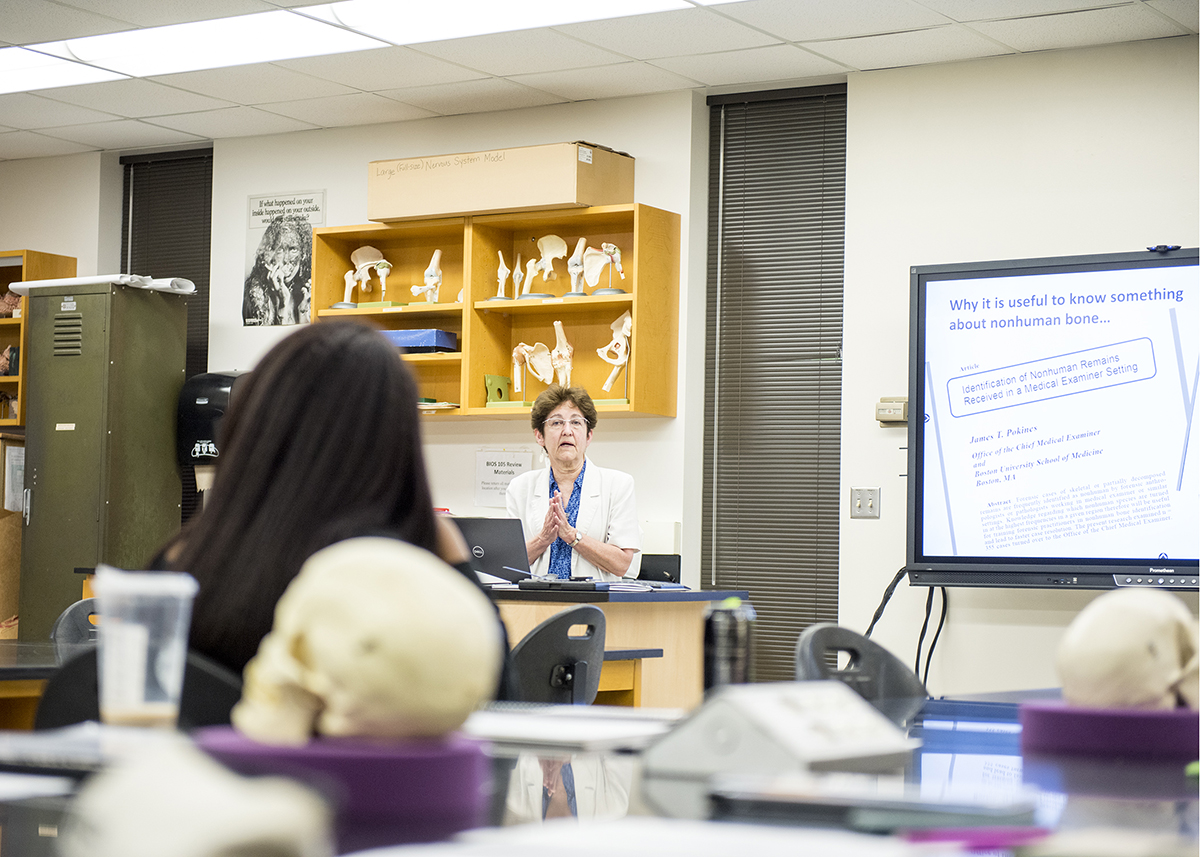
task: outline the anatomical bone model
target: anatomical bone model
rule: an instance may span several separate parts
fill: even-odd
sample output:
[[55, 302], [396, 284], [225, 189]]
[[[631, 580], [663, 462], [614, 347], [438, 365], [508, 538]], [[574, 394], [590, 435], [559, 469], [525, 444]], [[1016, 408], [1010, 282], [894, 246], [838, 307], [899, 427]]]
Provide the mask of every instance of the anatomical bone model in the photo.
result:
[[513, 351], [513, 366], [512, 375], [514, 392], [522, 393], [524, 368], [528, 367], [533, 373], [536, 378], [546, 384], [550, 383], [554, 376], [554, 369], [550, 349], [543, 343], [538, 342], [531, 346], [521, 341]]
[[411, 286], [413, 296], [424, 294], [426, 302], [437, 303], [440, 295], [440, 287], [442, 283], [442, 272], [440, 266], [442, 251], [438, 248], [433, 254], [430, 264], [424, 273], [424, 286]]
[[541, 273], [543, 283], [558, 278], [553, 266], [554, 259], [565, 258], [567, 250], [566, 242], [560, 237], [556, 235], [547, 235], [537, 240], [540, 258], [536, 260], [531, 260], [527, 263], [526, 270], [525, 290], [521, 293], [520, 297], [549, 297], [550, 295], [540, 292], [533, 292], [534, 275]]
[[505, 286], [511, 270], [506, 265], [502, 251], [497, 251], [499, 262], [499, 266], [497, 272], [498, 290], [495, 299], [507, 299], [505, 292]]
[[613, 384], [623, 368], [627, 364], [629, 356], [629, 340], [632, 330], [632, 320], [630, 312], [626, 312], [610, 325], [613, 332], [613, 339], [609, 344], [596, 350], [600, 358], [614, 367], [607, 379], [602, 386], [603, 390], [607, 392], [611, 390]]
[[351, 303], [352, 291], [355, 286], [359, 287], [360, 295], [369, 292], [371, 288], [371, 270], [373, 269], [379, 278], [382, 293], [386, 294], [386, 280], [392, 266], [383, 256], [379, 250], [370, 246], [362, 246], [351, 253], [351, 262], [354, 267], [344, 275], [345, 284], [344, 303]]
[[1200, 704], [1200, 670], [1198, 666], [1198, 633], [1196, 620], [1180, 598], [1166, 591], [1150, 589], [1117, 589], [1100, 596], [1085, 607], [1069, 625], [1057, 649], [1055, 665], [1061, 683], [1063, 697], [1070, 705], [1106, 708], [1171, 709], [1185, 706], [1195, 710]]
[[521, 297], [542, 297], [543, 293], [535, 293], [531, 291], [538, 271], [538, 264], [537, 260], [531, 258], [526, 265], [525, 290], [521, 293]]
[[514, 296], [519, 296], [521, 293], [521, 284], [524, 279], [524, 275], [521, 269], [521, 253], [516, 254], [514, 270], [512, 272]]
[[538, 263], [538, 269], [542, 274], [543, 282], [558, 278], [553, 266], [553, 260], [565, 257], [567, 252], [566, 242], [560, 237], [556, 235], [547, 235], [538, 240], [537, 244], [541, 257]]
[[553, 324], [556, 334], [556, 346], [550, 353], [552, 366], [554, 370], [556, 383], [564, 387], [570, 386], [572, 368], [573, 346], [567, 341], [561, 321], [555, 320]]
[[459, 727], [495, 690], [503, 655], [500, 631], [490, 602], [476, 586], [430, 553], [394, 538], [354, 538], [317, 551], [305, 564], [277, 603], [273, 628], [246, 669], [243, 696], [231, 714], [234, 727], [252, 739], [275, 745], [303, 745], [314, 735], [396, 738], [441, 736]]
[[583, 260], [587, 239], [580, 238], [572, 255], [567, 261], [567, 267], [571, 282], [571, 293], [578, 295], [584, 294], [581, 281], [584, 275], [584, 265]]
[[[600, 250], [590, 247], [586, 249], [583, 256], [584, 278], [586, 283], [593, 288], [598, 285], [602, 271], [607, 266], [611, 265], [618, 273], [621, 279], [625, 278], [621, 262], [621, 252], [615, 245], [608, 243], [603, 243]], [[611, 288], [612, 276], [612, 269], [609, 273], [609, 283]]]

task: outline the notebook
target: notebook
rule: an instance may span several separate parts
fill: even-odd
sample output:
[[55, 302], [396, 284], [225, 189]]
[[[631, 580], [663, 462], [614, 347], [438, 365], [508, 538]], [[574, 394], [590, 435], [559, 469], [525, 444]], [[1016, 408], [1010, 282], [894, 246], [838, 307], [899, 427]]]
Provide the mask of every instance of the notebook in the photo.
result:
[[516, 518], [452, 517], [467, 542], [475, 570], [510, 583], [531, 578], [522, 523]]

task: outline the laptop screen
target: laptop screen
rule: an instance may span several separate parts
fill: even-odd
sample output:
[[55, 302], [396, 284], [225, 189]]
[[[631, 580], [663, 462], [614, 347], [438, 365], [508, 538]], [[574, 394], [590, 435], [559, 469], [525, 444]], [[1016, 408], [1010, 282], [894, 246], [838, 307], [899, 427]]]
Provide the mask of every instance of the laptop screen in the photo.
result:
[[531, 577], [522, 524], [517, 518], [451, 517], [465, 538], [472, 556], [472, 564], [476, 570], [511, 582]]

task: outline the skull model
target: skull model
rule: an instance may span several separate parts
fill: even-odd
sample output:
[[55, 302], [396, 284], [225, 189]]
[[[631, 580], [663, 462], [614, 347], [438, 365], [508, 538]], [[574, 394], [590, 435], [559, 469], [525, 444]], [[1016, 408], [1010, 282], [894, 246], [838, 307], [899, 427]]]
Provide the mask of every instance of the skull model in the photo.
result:
[[233, 712], [233, 725], [252, 739], [271, 744], [305, 744], [312, 735], [400, 738], [440, 736], [460, 726], [469, 714], [495, 693], [503, 655], [502, 635], [494, 608], [478, 588], [435, 556], [404, 542], [385, 538], [358, 538], [340, 542], [310, 557], [277, 604], [273, 628], [246, 669], [243, 696]]
[[1067, 629], [1057, 651], [1056, 664], [1065, 700], [1072, 705], [1111, 708], [1168, 709], [1184, 706], [1198, 708], [1197, 620], [1179, 598], [1165, 591], [1145, 589], [1120, 589], [1104, 594], [1083, 609]]

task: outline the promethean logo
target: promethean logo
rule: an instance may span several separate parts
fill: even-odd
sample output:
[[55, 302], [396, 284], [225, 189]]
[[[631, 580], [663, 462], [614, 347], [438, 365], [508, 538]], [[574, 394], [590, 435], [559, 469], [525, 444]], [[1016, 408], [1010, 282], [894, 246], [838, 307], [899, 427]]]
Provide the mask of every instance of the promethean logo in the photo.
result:
[[1151, 567], [1148, 569], [1148, 573], [1153, 574], [1163, 573], [1170, 574], [1174, 574], [1176, 569], [1170, 568], [1157, 568]]
[[480, 546], [474, 546], [472, 549], [472, 553], [476, 558], [480, 558], [484, 556], [485, 550]]

